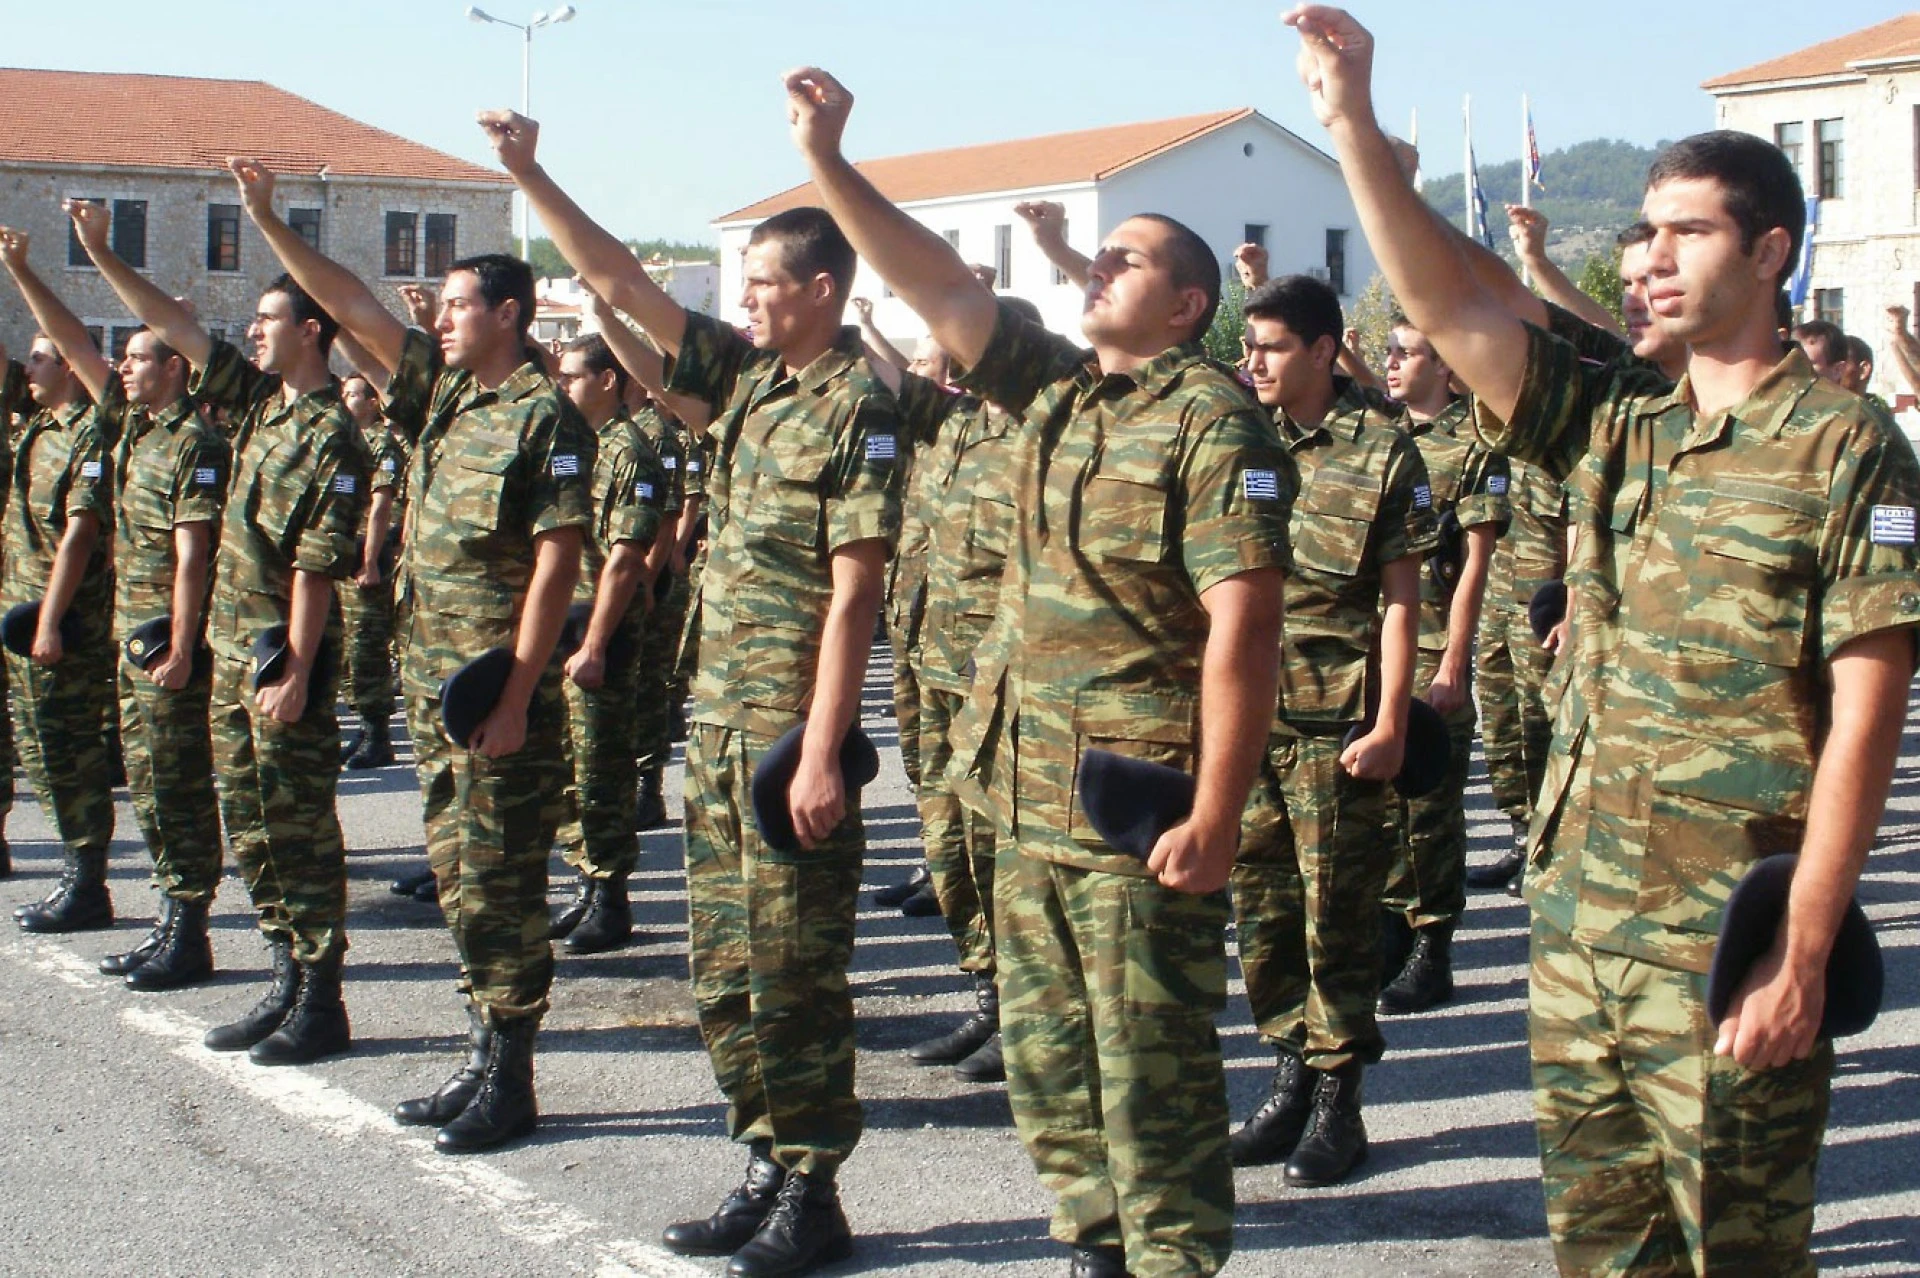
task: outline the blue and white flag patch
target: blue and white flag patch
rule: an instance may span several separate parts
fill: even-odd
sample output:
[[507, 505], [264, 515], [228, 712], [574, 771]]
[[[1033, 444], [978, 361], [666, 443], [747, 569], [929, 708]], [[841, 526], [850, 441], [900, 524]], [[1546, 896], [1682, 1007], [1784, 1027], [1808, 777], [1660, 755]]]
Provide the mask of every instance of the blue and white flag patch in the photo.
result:
[[890, 461], [896, 459], [896, 437], [891, 434], [867, 436], [865, 443], [865, 456], [868, 461]]
[[702, 463], [697, 459], [689, 459], [687, 468], [690, 473], [699, 473], [702, 469]]
[[218, 474], [216, 468], [196, 468], [194, 477], [196, 484], [202, 486], [212, 486], [218, 483]]
[[380, 469], [385, 472], [391, 473], [396, 470], [396, 461], [393, 457], [383, 458]]
[[336, 476], [333, 482], [333, 491], [342, 494], [351, 494], [357, 491], [354, 476], [342, 474]]
[[1431, 509], [1432, 502], [1431, 487], [1425, 484], [1420, 484], [1413, 487], [1413, 506], [1417, 509]]
[[668, 470], [673, 470], [678, 468], [678, 459], [670, 454], [661, 458], [664, 468]]
[[1280, 497], [1277, 473], [1274, 469], [1249, 468], [1243, 471], [1243, 495], [1247, 500], [1278, 501]]
[[82, 462], [80, 473], [83, 478], [100, 478], [103, 472], [102, 463], [96, 460]]
[[1903, 506], [1875, 505], [1872, 510], [1871, 529], [1871, 543], [1885, 545], [1914, 545], [1916, 540], [1916, 512], [1914, 507]]
[[557, 477], [571, 477], [578, 476], [580, 472], [579, 457], [574, 454], [556, 454], [552, 457], [551, 468], [552, 474]]
[[1487, 491], [1493, 495], [1503, 495], [1508, 491], [1509, 481], [1508, 476], [1496, 475], [1489, 475], [1487, 482]]
[[636, 481], [635, 488], [635, 495], [637, 499], [645, 501], [653, 499], [655, 490], [653, 484], [643, 481]]

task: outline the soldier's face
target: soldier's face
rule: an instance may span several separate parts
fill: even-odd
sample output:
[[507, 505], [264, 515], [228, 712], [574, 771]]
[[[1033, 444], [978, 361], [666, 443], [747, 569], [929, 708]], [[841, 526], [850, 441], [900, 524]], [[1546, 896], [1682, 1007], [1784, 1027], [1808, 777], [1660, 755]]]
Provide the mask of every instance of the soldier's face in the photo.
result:
[[164, 408], [178, 398], [183, 389], [182, 378], [177, 357], [159, 358], [156, 349], [156, 340], [150, 332], [138, 332], [130, 338], [119, 371], [130, 402], [155, 409]]
[[949, 358], [945, 350], [931, 338], [922, 340], [916, 348], [915, 353], [908, 366], [908, 371], [944, 385], [948, 383], [951, 371]]
[[295, 319], [290, 298], [284, 293], [270, 292], [262, 295], [253, 321], [248, 330], [248, 338], [253, 343], [255, 363], [263, 372], [286, 374], [295, 367], [303, 346], [306, 326]]
[[1450, 374], [1447, 366], [1438, 358], [1431, 345], [1419, 331], [1402, 327], [1393, 329], [1388, 340], [1385, 378], [1390, 395], [1403, 403], [1423, 404], [1446, 392]]
[[1674, 178], [1647, 189], [1642, 213], [1655, 232], [1647, 247], [1648, 301], [1654, 323], [1675, 340], [1693, 346], [1727, 339], [1753, 322], [1757, 312], [1763, 312], [1769, 330], [1774, 322], [1774, 301], [1791, 239], [1783, 228], [1772, 228], [1746, 247], [1740, 228], [1727, 210], [1724, 190], [1715, 179]]
[[1819, 377], [1843, 386], [1847, 385], [1851, 370], [1850, 362], [1844, 358], [1844, 350], [1837, 353], [1833, 348], [1833, 344], [1817, 338], [1797, 338], [1799, 345]]
[[449, 368], [471, 369], [486, 364], [498, 353], [507, 348], [518, 349], [523, 343], [517, 320], [517, 308], [511, 301], [490, 307], [481, 289], [478, 277], [473, 271], [457, 271], [448, 275], [444, 281], [436, 323], [443, 355]]
[[1327, 392], [1336, 345], [1328, 338], [1308, 345], [1279, 318], [1249, 317], [1243, 339], [1246, 350], [1245, 368], [1252, 379], [1254, 392], [1264, 407], [1284, 409], [1297, 415], [1300, 406]]
[[744, 253], [741, 305], [747, 314], [749, 337], [757, 348], [780, 351], [805, 340], [821, 326], [824, 294], [832, 288], [821, 276], [806, 282], [790, 274], [784, 259], [784, 245], [772, 239], [751, 245]]
[[1648, 245], [1643, 242], [1624, 247], [1619, 270], [1622, 288], [1621, 309], [1626, 333], [1634, 353], [1641, 358], [1657, 363], [1665, 363], [1674, 358], [1685, 358], [1685, 344], [1672, 338], [1662, 325], [1655, 323], [1649, 303]]
[[25, 365], [30, 395], [36, 403], [44, 407], [53, 407], [65, 403], [74, 396], [75, 382], [68, 366], [50, 340], [43, 336], [37, 336], [31, 345]]
[[1119, 224], [1092, 259], [1083, 308], [1082, 331], [1091, 343], [1117, 345], [1148, 357], [1187, 339], [1205, 306], [1205, 294], [1200, 289], [1177, 287], [1170, 267], [1172, 230], [1156, 222], [1135, 217]]
[[372, 425], [379, 418], [380, 412], [378, 398], [369, 382], [365, 378], [356, 376], [345, 380], [342, 387], [342, 399], [350, 414], [358, 424], [364, 427]]
[[620, 404], [620, 395], [614, 384], [616, 379], [612, 375], [591, 371], [584, 353], [569, 351], [561, 355], [555, 380], [566, 396], [590, 423], [601, 423], [613, 414]]

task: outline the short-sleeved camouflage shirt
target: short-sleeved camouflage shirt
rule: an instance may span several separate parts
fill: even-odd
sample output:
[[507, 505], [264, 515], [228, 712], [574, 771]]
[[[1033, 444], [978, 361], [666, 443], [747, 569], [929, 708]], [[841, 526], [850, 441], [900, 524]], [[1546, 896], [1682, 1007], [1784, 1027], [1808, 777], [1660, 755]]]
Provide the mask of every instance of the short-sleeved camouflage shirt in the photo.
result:
[[1247, 571], [1289, 567], [1287, 522], [1298, 474], [1272, 423], [1227, 368], [1210, 360], [1196, 342], [1175, 347], [1126, 373], [1103, 374], [1089, 352], [1002, 307], [989, 346], [962, 385], [1022, 418], [1018, 456], [1006, 478], [1016, 495], [1015, 540], [991, 630], [980, 648], [970, 702], [955, 722], [955, 785], [964, 796], [983, 795], [1022, 852], [1072, 866], [1145, 876], [1145, 864], [1112, 849], [1091, 829], [1077, 793], [1075, 769], [1084, 749], [1099, 747], [1194, 771], [1198, 757], [1200, 671], [1210, 623], [1200, 597], [1215, 585]]
[[1552, 923], [1594, 947], [1693, 971], [1707, 971], [1726, 899], [1753, 860], [1800, 849], [1820, 740], [1827, 727], [1827, 662], [1854, 637], [1920, 625], [1914, 511], [1920, 504], [1920, 465], [1903, 435], [1860, 398], [1816, 377], [1802, 353], [1791, 350], [1736, 408], [1703, 420], [1691, 408], [1688, 382], [1673, 387], [1634, 364], [1594, 365], [1564, 341], [1530, 328], [1523, 386], [1511, 427], [1482, 412], [1479, 427], [1490, 443], [1568, 479], [1581, 520], [1571, 569], [1575, 676], [1557, 714], [1555, 750], [1542, 791], [1529, 896]]
[[[1455, 399], [1444, 411], [1426, 422], [1403, 418], [1403, 425], [1418, 447], [1428, 472], [1435, 520], [1442, 521], [1450, 512], [1462, 531], [1493, 523], [1505, 527], [1511, 517], [1509, 498], [1510, 475], [1506, 458], [1485, 446], [1470, 426], [1472, 401], [1464, 397]], [[1422, 574], [1420, 649], [1434, 653], [1446, 649], [1451, 594], [1431, 572]]]
[[684, 426], [652, 405], [647, 405], [630, 415], [642, 437], [657, 457], [666, 475], [666, 486], [661, 509], [664, 516], [670, 519], [678, 515], [684, 506], [686, 461], [688, 450], [688, 442]]
[[866, 363], [857, 328], [843, 327], [835, 345], [797, 373], [789, 373], [776, 351], [758, 349], [736, 330], [707, 316], [691, 313], [668, 389], [704, 401], [712, 410], [713, 467], [705, 482], [713, 506], [708, 557], [700, 585], [700, 668], [692, 685], [693, 721], [777, 737], [800, 719], [813, 693], [827, 608], [832, 598], [831, 554], [844, 547], [870, 539], [896, 546], [901, 522], [900, 428], [895, 400]]
[[93, 406], [83, 399], [58, 410], [38, 409], [30, 416], [14, 443], [9, 487], [11, 491], [5, 524], [5, 605], [10, 606], [43, 598], [57, 552], [71, 519], [84, 513], [96, 517], [101, 530], [68, 611], [90, 633], [106, 634], [110, 630], [113, 587], [112, 548], [112, 469], [110, 446], [95, 417]]
[[370, 492], [391, 491], [396, 511], [404, 507], [409, 448], [404, 438], [384, 422], [369, 430], [355, 428], [370, 459]]
[[1341, 377], [1337, 399], [1321, 423], [1305, 431], [1280, 412], [1279, 432], [1299, 468], [1301, 486], [1289, 524], [1294, 570], [1286, 585], [1279, 719], [1283, 728], [1319, 732], [1365, 719], [1379, 673], [1374, 654], [1378, 642], [1382, 567], [1406, 556], [1430, 554], [1436, 539], [1433, 495], [1420, 450], [1398, 426], [1398, 407]]
[[[670, 480], [665, 469], [633, 419], [622, 408], [597, 433], [597, 449], [592, 485], [596, 508], [592, 535], [583, 542], [581, 575], [575, 590], [576, 602], [593, 599], [608, 557], [617, 543], [638, 542], [643, 550], [651, 545], [659, 530]], [[631, 603], [630, 616], [638, 617], [645, 601], [638, 591]]]

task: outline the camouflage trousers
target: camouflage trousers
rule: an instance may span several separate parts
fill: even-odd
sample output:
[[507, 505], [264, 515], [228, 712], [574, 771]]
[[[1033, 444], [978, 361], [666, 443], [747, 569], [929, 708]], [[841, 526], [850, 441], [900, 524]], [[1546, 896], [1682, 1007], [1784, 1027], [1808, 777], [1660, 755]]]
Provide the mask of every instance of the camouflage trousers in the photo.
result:
[[1706, 976], [1592, 950], [1535, 916], [1532, 927], [1529, 1024], [1536, 1116], [1549, 1225], [1560, 1270], [1564, 1275], [1810, 1275], [1816, 1164], [1826, 1126], [1834, 1061], [1831, 1043], [1821, 1039], [1809, 1059], [1759, 1072], [1714, 1054], [1716, 1028], [1706, 1016]]
[[363, 589], [349, 579], [336, 582], [335, 590], [342, 617], [346, 639], [340, 664], [346, 699], [363, 722], [387, 723], [393, 714], [395, 699], [393, 644], [395, 616], [394, 588], [390, 576], [372, 589]]
[[122, 661], [118, 674], [121, 735], [132, 807], [153, 861], [153, 884], [163, 895], [182, 901], [210, 901], [215, 894], [222, 867], [221, 833], [214, 779], [210, 720], [211, 668], [198, 668], [183, 689], [167, 691]]
[[0, 847], [4, 847], [5, 818], [12, 811], [14, 798], [14, 774], [19, 764], [19, 758], [15, 746], [13, 720], [16, 712], [11, 703], [6, 661], [0, 661], [0, 777], [4, 777], [4, 782], [0, 784]]
[[684, 699], [684, 684], [677, 685], [674, 676], [675, 657], [690, 598], [688, 584], [684, 577], [674, 577], [668, 590], [645, 619], [641, 632], [636, 681], [634, 720], [634, 751], [639, 771], [665, 767], [671, 761], [673, 711]]
[[771, 1141], [773, 1159], [792, 1171], [830, 1173], [851, 1154], [863, 1131], [863, 1114], [855, 1093], [854, 1011], [847, 978], [866, 838], [856, 796], [849, 795], [849, 815], [827, 840], [806, 853], [783, 854], [764, 845], [752, 823], [749, 787], [753, 768], [774, 739], [711, 725], [694, 724], [687, 745], [686, 859], [692, 984], [701, 1030], [718, 1084], [728, 1101], [728, 1133], [736, 1142]]
[[1375, 1013], [1381, 976], [1378, 943], [1381, 898], [1395, 849], [1383, 832], [1387, 785], [1354, 779], [1339, 765], [1340, 735], [1274, 737], [1248, 803], [1232, 883], [1240, 963], [1255, 1024], [1266, 1043], [1287, 1046], [1316, 1070], [1331, 1071], [1354, 1060], [1373, 1064], [1385, 1050]]
[[1481, 743], [1495, 807], [1522, 824], [1528, 820], [1543, 777], [1552, 736], [1551, 714], [1544, 701], [1544, 686], [1554, 657], [1534, 635], [1525, 611], [1490, 603], [1482, 622], [1475, 657], [1475, 681], [1481, 721]]
[[220, 808], [230, 849], [248, 889], [263, 934], [292, 943], [294, 959], [309, 964], [342, 954], [347, 947], [345, 850], [335, 804], [340, 750], [332, 670], [315, 670], [302, 719], [284, 725], [255, 707], [251, 660], [215, 656], [210, 711], [213, 758], [219, 784]]
[[[572, 779], [563, 792], [562, 820], [556, 837], [564, 861], [589, 878], [602, 880], [630, 875], [638, 863], [639, 842], [636, 830], [638, 771], [634, 754], [636, 654], [617, 667], [608, 662], [602, 687], [589, 691], [563, 677]], [[638, 629], [638, 618], [629, 618], [621, 625], [630, 632]]]
[[889, 637], [892, 654], [893, 699], [903, 766], [911, 786], [917, 790], [922, 781], [921, 732], [922, 697], [916, 666], [917, 626], [916, 622], [899, 627], [889, 624]]
[[948, 731], [953, 717], [964, 702], [964, 694], [942, 691], [921, 684], [918, 723], [922, 781], [916, 791], [929, 874], [944, 918], [957, 947], [961, 971], [992, 975], [995, 966], [992, 912], [995, 836], [991, 820], [966, 808], [954, 794], [945, 774], [952, 754]]
[[[1464, 803], [1475, 725], [1475, 712], [1471, 695], [1460, 709], [1445, 717], [1450, 746], [1449, 765], [1439, 786], [1426, 795], [1410, 801], [1392, 790], [1387, 791], [1385, 828], [1396, 853], [1382, 900], [1387, 909], [1402, 914], [1414, 928], [1455, 921], [1465, 909], [1467, 834]], [[1439, 653], [1420, 652], [1415, 687], [1426, 688], [1437, 672]]]
[[669, 706], [684, 705], [688, 698], [690, 683], [698, 667], [700, 640], [701, 612], [699, 602], [699, 586], [704, 564], [703, 558], [696, 558], [690, 563], [687, 578], [687, 601], [684, 607], [669, 685]]
[[1030, 856], [1003, 841], [995, 870], [997, 974], [1008, 1093], [1017, 1129], [1043, 1184], [1057, 1197], [1050, 1234], [1068, 1246], [1124, 1246], [1127, 1272], [1139, 1278], [1215, 1273], [1230, 1256], [1233, 1206], [1226, 1091], [1215, 1017], [1224, 1008], [1226, 896], [1178, 894], [1150, 878], [1078, 869]]
[[546, 865], [563, 809], [563, 794], [569, 775], [565, 749], [565, 703], [557, 661], [544, 674], [528, 709], [525, 741], [520, 750], [500, 758], [487, 758], [452, 743], [443, 730], [438, 696], [409, 692], [407, 712], [421, 794], [429, 865], [435, 876], [438, 900], [458, 953], [464, 986], [492, 1024], [545, 1015], [554, 967], [549, 934]]
[[43, 667], [10, 652], [6, 655], [20, 761], [45, 814], [69, 857], [106, 856], [116, 823], [112, 792], [112, 657], [103, 622], [99, 634], [69, 650], [55, 666]]

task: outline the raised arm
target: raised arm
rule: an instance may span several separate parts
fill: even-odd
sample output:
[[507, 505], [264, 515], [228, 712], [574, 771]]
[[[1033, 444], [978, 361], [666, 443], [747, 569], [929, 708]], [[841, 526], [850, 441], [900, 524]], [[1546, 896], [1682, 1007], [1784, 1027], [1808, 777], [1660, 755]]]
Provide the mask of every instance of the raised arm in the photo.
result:
[[212, 340], [190, 309], [119, 258], [108, 245], [109, 216], [105, 207], [83, 200], [66, 200], [62, 206], [72, 220], [78, 240], [101, 275], [136, 319], [148, 327], [164, 343], [178, 352], [195, 368], [204, 368], [212, 352]]
[[873, 321], [871, 300], [863, 297], [851, 298], [851, 304], [857, 315], [864, 343], [871, 358], [896, 370], [906, 370], [912, 361], [881, 332]]
[[926, 321], [935, 340], [965, 366], [977, 363], [993, 334], [998, 315], [995, 300], [945, 239], [892, 205], [843, 157], [841, 143], [853, 96], [830, 75], [816, 68], [803, 68], [785, 76], [793, 138], [807, 160], [824, 205], [857, 251], [911, 308]]
[[274, 174], [258, 160], [230, 158], [228, 164], [235, 177], [244, 208], [290, 276], [339, 324], [341, 331], [368, 355], [391, 370], [399, 366], [406, 326], [383, 306], [369, 287], [350, 271], [320, 253], [278, 216], [273, 207]]
[[586, 313], [606, 341], [611, 352], [624, 369], [652, 395], [661, 395], [664, 385], [664, 359], [661, 353], [625, 323], [600, 294], [587, 287], [585, 291]]
[[1522, 322], [1477, 279], [1458, 243], [1442, 227], [1400, 168], [1390, 139], [1376, 122], [1371, 95], [1373, 38], [1346, 13], [1323, 5], [1301, 5], [1286, 15], [1285, 21], [1298, 29], [1301, 41], [1299, 68], [1317, 118], [1328, 128], [1366, 238], [1404, 311], [1440, 354], [1497, 416], [1509, 417], [1519, 398], [1526, 350]]
[[1920, 396], [1920, 344], [1908, 326], [1909, 311], [1906, 307], [1895, 305], [1888, 308], [1888, 337], [1895, 364], [1910, 391]]
[[1052, 201], [1025, 201], [1015, 205], [1014, 212], [1026, 222], [1037, 245], [1050, 262], [1077, 287], [1084, 289], [1090, 279], [1091, 260], [1085, 255], [1071, 248], [1066, 239], [1067, 221], [1063, 204]]
[[0, 257], [27, 304], [37, 324], [98, 404], [102, 399], [112, 370], [110, 364], [95, 347], [83, 324], [31, 268], [28, 262], [29, 236], [24, 232], [0, 226]]
[[594, 222], [553, 180], [536, 161], [539, 124], [513, 111], [497, 110], [479, 113], [478, 119], [494, 147], [502, 165], [513, 178], [560, 252], [588, 287], [639, 323], [668, 354], [677, 353], [685, 332], [686, 311], [652, 281], [637, 258], [617, 238]]
[[365, 378], [371, 386], [380, 387], [386, 384], [393, 371], [391, 367], [375, 357], [347, 333], [343, 331], [336, 334], [335, 348], [351, 368]]
[[1625, 337], [1613, 314], [1577, 286], [1545, 253], [1548, 220], [1538, 210], [1514, 205], [1506, 205], [1510, 238], [1519, 259], [1531, 274], [1540, 292], [1546, 299], [1591, 324], [1617, 336]]

